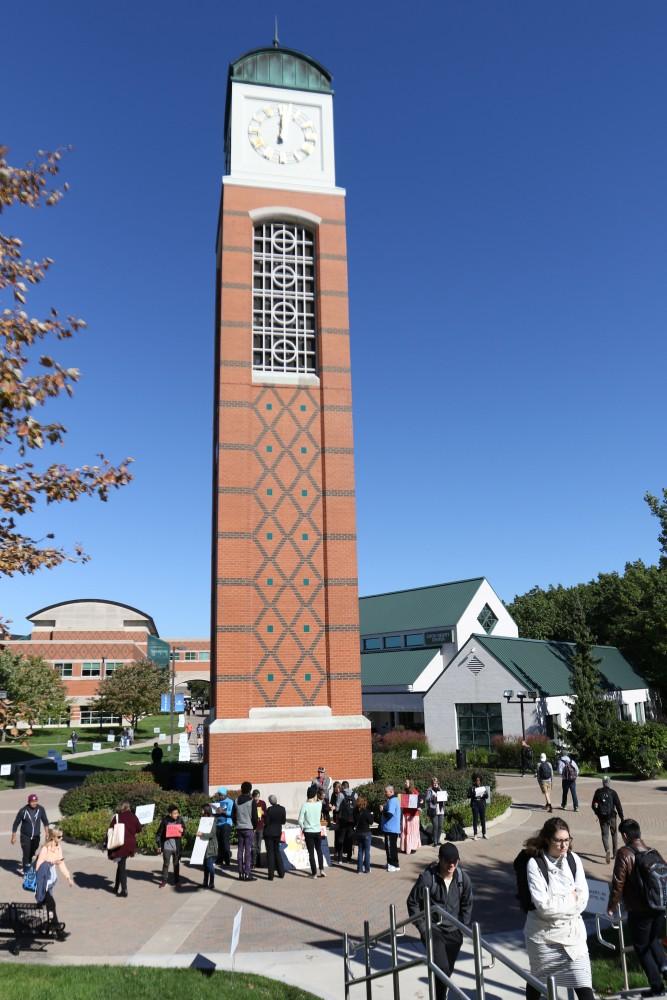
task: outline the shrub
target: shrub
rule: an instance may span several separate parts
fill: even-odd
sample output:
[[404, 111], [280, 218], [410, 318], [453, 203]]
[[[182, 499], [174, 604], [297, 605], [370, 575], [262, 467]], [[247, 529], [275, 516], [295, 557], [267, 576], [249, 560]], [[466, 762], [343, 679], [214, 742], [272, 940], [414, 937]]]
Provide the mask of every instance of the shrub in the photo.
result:
[[83, 786], [98, 785], [102, 785], [125, 784], [129, 782], [136, 784], [154, 785], [156, 782], [154, 775], [143, 770], [139, 771], [115, 770], [108, 769], [90, 773], [84, 778]]
[[176, 791], [166, 791], [151, 783], [132, 781], [134, 776], [130, 776], [130, 780], [124, 783], [83, 785], [66, 792], [60, 803], [60, 810], [64, 817], [101, 809], [115, 810], [121, 801], [128, 801], [131, 807], [152, 802], [156, 803], [156, 814], [165, 814], [170, 803], [177, 805], [184, 817], [200, 815], [202, 806], [209, 801], [209, 796], [199, 792], [190, 794]]
[[400, 752], [409, 756], [414, 748], [421, 754], [426, 754], [430, 751], [425, 733], [406, 729], [396, 729], [383, 735], [375, 734], [373, 738], [373, 751], [378, 753], [389, 752]]
[[432, 779], [435, 775], [442, 782], [442, 777], [446, 773], [448, 782], [457, 782], [456, 775], [464, 775], [463, 781], [470, 781], [470, 776], [465, 777], [467, 771], [455, 771], [455, 754], [433, 754], [413, 760], [402, 754], [387, 753], [375, 755], [373, 761], [375, 780], [393, 784], [402, 787], [406, 778], [413, 779], [418, 788], [423, 791], [430, 785]]
[[[365, 795], [368, 799], [369, 805], [378, 820], [385, 798], [384, 791], [386, 784], [392, 783], [399, 794], [405, 777], [413, 777], [420, 792], [424, 793], [430, 784], [433, 776], [438, 777], [442, 788], [449, 793], [447, 808], [448, 813], [452, 803], [466, 803], [468, 790], [472, 782], [473, 774], [480, 774], [483, 784], [488, 785], [492, 790], [496, 787], [495, 774], [482, 768], [478, 769], [454, 770], [449, 767], [432, 767], [424, 769], [423, 777], [419, 775], [416, 768], [408, 769], [404, 775], [385, 778], [356, 788], [356, 793]], [[432, 762], [436, 754], [422, 760]], [[422, 763], [419, 759], [407, 763], [414, 764]]]
[[[510, 737], [498, 736], [493, 738], [493, 750], [492, 755], [496, 766], [502, 768], [520, 768], [521, 741], [520, 737]], [[527, 735], [526, 740], [533, 750], [533, 763], [536, 767], [541, 753], [545, 753], [548, 759], [554, 760], [555, 756], [555, 750], [551, 741], [547, 736], [539, 735]]]
[[[62, 818], [60, 825], [66, 840], [71, 841], [82, 841], [86, 843], [101, 847], [104, 843], [106, 835], [113, 813], [111, 809], [98, 809], [93, 811], [80, 813]], [[152, 823], [145, 826], [136, 838], [138, 852], [150, 855], [157, 855], [159, 851], [155, 837], [162, 815], [156, 813], [156, 818]], [[186, 832], [183, 839], [183, 852], [188, 853], [191, 849], [195, 838], [199, 820], [198, 816], [186, 819]]]
[[488, 766], [490, 754], [486, 748], [479, 747], [467, 751], [466, 757], [468, 766], [475, 767], [481, 767]]
[[[643, 724], [618, 720], [605, 731], [604, 752], [609, 754], [611, 767], [615, 770], [627, 770], [643, 778], [655, 777], [667, 758], [667, 726], [654, 722]], [[596, 771], [599, 763], [597, 760], [593, 766]]]

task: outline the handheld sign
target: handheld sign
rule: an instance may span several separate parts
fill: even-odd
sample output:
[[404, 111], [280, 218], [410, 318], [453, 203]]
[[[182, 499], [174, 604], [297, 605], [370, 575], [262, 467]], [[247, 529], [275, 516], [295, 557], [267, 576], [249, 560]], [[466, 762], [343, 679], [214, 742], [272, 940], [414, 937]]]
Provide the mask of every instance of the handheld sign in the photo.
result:
[[66, 744], [67, 748], [69, 749], [73, 749], [73, 741], [70, 739], [69, 739]]
[[587, 882], [589, 891], [589, 898], [585, 912], [593, 914], [604, 914], [607, 912], [609, 893], [609, 884], [603, 881], [589, 878], [587, 878]]
[[438, 790], [436, 793], [436, 801], [440, 803], [441, 802], [443, 803], [448, 801], [448, 792], [445, 790]]
[[[208, 841], [197, 836], [194, 841], [191, 854], [190, 865], [203, 865]], [[210, 833], [214, 823], [215, 819], [212, 815], [211, 817], [201, 817], [196, 834], [203, 833]]]
[[154, 819], [155, 807], [155, 803], [147, 804], [136, 806], [135, 813], [137, 819], [143, 826], [151, 823]]
[[610, 769], [610, 761], [608, 755], [604, 755], [599, 757], [601, 769]]
[[153, 733], [155, 734], [159, 734], [160, 732], [160, 728], [159, 726], [153, 728]]
[[243, 907], [241, 907], [235, 915], [233, 923], [231, 943], [230, 949], [230, 953], [233, 957], [238, 946], [240, 934], [242, 915]]

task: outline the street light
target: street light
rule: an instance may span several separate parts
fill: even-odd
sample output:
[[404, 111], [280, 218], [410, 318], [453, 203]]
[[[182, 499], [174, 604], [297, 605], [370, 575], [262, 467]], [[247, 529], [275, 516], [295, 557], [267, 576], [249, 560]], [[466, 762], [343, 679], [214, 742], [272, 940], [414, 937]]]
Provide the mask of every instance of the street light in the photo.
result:
[[515, 693], [513, 689], [507, 689], [503, 691], [503, 696], [506, 700], [508, 704], [520, 704], [522, 732], [522, 740], [525, 741], [525, 730], [524, 703], [533, 704], [537, 703], [537, 692], [533, 691], [517, 690]]
[[169, 651], [169, 657], [171, 668], [171, 687], [170, 710], [170, 748], [169, 752], [170, 758], [170, 762], [173, 762], [174, 725], [175, 695], [175, 663], [180, 657], [181, 648], [176, 648]]

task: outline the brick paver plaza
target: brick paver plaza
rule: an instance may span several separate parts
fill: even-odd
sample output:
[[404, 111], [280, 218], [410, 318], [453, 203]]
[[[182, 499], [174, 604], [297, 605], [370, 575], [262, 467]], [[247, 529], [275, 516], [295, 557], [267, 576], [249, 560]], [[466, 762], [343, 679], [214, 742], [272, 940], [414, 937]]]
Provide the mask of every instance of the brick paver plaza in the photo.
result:
[[[158, 859], [138, 856], [129, 862], [129, 899], [117, 899], [109, 891], [115, 868], [102, 851], [66, 844], [65, 857], [76, 884], [72, 889], [61, 879], [55, 891], [60, 919], [64, 920], [72, 936], [62, 944], [50, 943], [45, 954], [22, 954], [21, 960], [53, 962], [127, 961], [177, 963], [180, 956], [229, 952], [233, 916], [243, 905], [243, 920], [236, 966], [270, 971], [271, 953], [305, 953], [317, 964], [329, 957], [328, 992], [323, 989], [320, 975], [313, 975], [310, 988], [332, 997], [342, 994], [341, 934], [345, 931], [360, 937], [365, 917], [370, 919], [372, 933], [388, 926], [388, 906], [395, 902], [400, 920], [406, 916], [405, 899], [420, 869], [435, 857], [434, 848], [424, 847], [409, 859], [401, 855], [401, 872], [389, 874], [383, 869], [384, 853], [378, 842], [373, 846], [371, 875], [359, 877], [351, 866], [333, 867], [325, 879], [312, 880], [302, 871], [269, 883], [263, 869], [254, 883], [240, 883], [234, 874], [217, 875], [215, 893], [200, 890], [201, 870], [183, 866], [184, 886], [178, 891], [171, 886], [160, 890], [157, 883]], [[484, 937], [518, 931], [524, 922], [515, 900], [511, 862], [525, 838], [540, 826], [547, 814], [540, 807], [540, 794], [534, 777], [500, 776], [497, 788], [514, 799], [512, 814], [489, 829], [489, 839], [460, 843], [461, 862], [472, 878], [475, 894], [475, 919], [480, 921]], [[667, 785], [663, 779], [643, 783], [614, 782], [626, 814], [640, 821], [647, 842], [667, 853]], [[575, 850], [582, 855], [587, 875], [608, 880], [611, 867], [604, 862], [598, 824], [589, 808], [597, 780], [579, 779], [580, 812], [554, 812], [567, 818], [575, 835]], [[26, 791], [4, 791], [0, 796], [1, 828], [0, 901], [28, 899], [16, 873], [20, 847], [10, 845], [8, 832], [17, 809], [26, 799]], [[56, 816], [61, 790], [46, 787], [37, 789], [50, 817]], [[377, 987], [379, 996], [390, 995], [390, 980]], [[404, 990], [402, 996], [427, 996], [419, 986], [415, 991]], [[123, 915], [108, 934], [110, 917]], [[12, 960], [6, 948], [0, 948], [0, 960]], [[554, 801], [559, 802], [560, 782], [556, 781]]]

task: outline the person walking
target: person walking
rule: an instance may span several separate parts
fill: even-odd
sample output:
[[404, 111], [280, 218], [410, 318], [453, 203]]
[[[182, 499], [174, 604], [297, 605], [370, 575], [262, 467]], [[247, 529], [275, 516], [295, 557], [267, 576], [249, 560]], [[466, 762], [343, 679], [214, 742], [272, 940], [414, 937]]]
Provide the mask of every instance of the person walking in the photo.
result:
[[[425, 796], [425, 805], [427, 813], [432, 822], [433, 834], [433, 846], [437, 848], [440, 844], [445, 814], [445, 803], [444, 799], [438, 778], [434, 776], [431, 781], [431, 785], [427, 790]], [[437, 798], [440, 793], [441, 797]]]
[[578, 802], [576, 786], [576, 781], [579, 771], [578, 765], [567, 754], [561, 757], [558, 770], [562, 778], [562, 794], [561, 809], [566, 809], [568, 791], [571, 795], [574, 812], [578, 812]]
[[19, 809], [12, 826], [11, 845], [15, 844], [17, 830], [19, 830], [20, 842], [22, 853], [22, 861], [17, 873], [23, 877], [27, 868], [31, 866], [40, 844], [42, 825], [47, 838], [49, 831], [49, 822], [44, 807], [39, 804], [38, 796], [32, 792], [28, 797], [27, 805]]
[[[325, 877], [323, 857], [321, 843], [321, 804], [317, 799], [317, 788], [313, 785], [307, 790], [307, 801], [301, 807], [297, 822], [304, 835], [311, 868], [311, 878], [315, 878], [318, 873], [317, 869], [319, 866], [319, 877]], [[315, 854], [317, 858], [317, 867], [315, 860]]]
[[155, 768], [159, 767], [162, 763], [163, 757], [163, 751], [158, 742], [154, 742], [153, 749], [152, 747], [151, 754], [152, 766]]
[[635, 820], [628, 818], [620, 822], [619, 829], [624, 843], [616, 854], [608, 903], [608, 916], [613, 918], [621, 899], [628, 913], [628, 925], [632, 937], [634, 949], [651, 987], [650, 995], [659, 996], [664, 994], [663, 977], [667, 968], [667, 957], [662, 942], [665, 925], [664, 897], [655, 899], [651, 890], [653, 879], [649, 869], [659, 863], [664, 874], [665, 866], [661, 855], [642, 841], [640, 825]]
[[[555, 977], [557, 985], [575, 990], [578, 1000], [594, 1000], [586, 930], [582, 916], [588, 901], [588, 887], [581, 859], [571, 851], [572, 840], [567, 822], [555, 816], [547, 820], [537, 835], [526, 841], [522, 854], [527, 856], [524, 872], [529, 897], [525, 929], [526, 944], [531, 973], [544, 982], [550, 975]], [[540, 1000], [539, 991], [527, 983], [526, 988], [526, 1000]]]
[[[617, 847], [617, 816], [622, 822], [624, 818], [623, 809], [619, 797], [615, 790], [610, 788], [610, 780], [608, 776], [603, 776], [601, 787], [595, 790], [591, 806], [599, 822], [606, 863], [610, 863], [612, 857], [616, 855]], [[610, 832], [611, 834], [611, 846], [610, 843]]]
[[356, 801], [354, 811], [354, 833], [357, 844], [357, 873], [370, 873], [371, 835], [371, 828], [374, 822], [373, 812], [368, 807], [368, 801], [366, 797], [360, 795]]
[[481, 827], [482, 839], [487, 839], [486, 834], [486, 807], [488, 800], [488, 788], [482, 784], [482, 780], [480, 775], [475, 775], [471, 786], [468, 791], [468, 797], [471, 805], [473, 826], [473, 839], [477, 840], [478, 823]]
[[182, 842], [186, 827], [185, 822], [181, 816], [177, 805], [171, 803], [166, 814], [163, 818], [156, 832], [156, 842], [163, 855], [163, 860], [161, 876], [159, 887], [162, 888], [166, 886], [168, 879], [169, 866], [172, 865], [174, 874], [174, 886], [178, 887], [180, 883], [180, 859], [182, 851]]
[[37, 879], [35, 894], [36, 901], [45, 905], [51, 926], [55, 929], [57, 940], [63, 940], [68, 936], [65, 931], [65, 924], [58, 921], [56, 906], [52, 891], [59, 873], [64, 876], [70, 887], [75, 885], [64, 860], [62, 848], [62, 831], [52, 827], [47, 830], [45, 842], [40, 850], [35, 864]]
[[108, 858], [117, 864], [115, 880], [113, 891], [116, 896], [127, 898], [127, 874], [126, 867], [128, 858], [136, 855], [136, 835], [142, 830], [142, 826], [132, 811], [129, 802], [125, 801], [118, 806], [117, 814], [113, 818], [110, 824], [110, 829], [120, 823], [124, 826], [124, 835], [123, 844], [116, 848], [108, 851]]
[[553, 809], [551, 802], [551, 794], [553, 779], [553, 768], [551, 764], [547, 759], [546, 754], [542, 752], [536, 773], [536, 777], [541, 791], [545, 799], [545, 809], [551, 813]]
[[280, 846], [283, 827], [286, 822], [286, 809], [278, 803], [276, 795], [272, 794], [269, 798], [269, 803], [266, 813], [264, 827], [264, 839], [267, 855], [268, 880], [274, 880], [274, 870], [280, 879], [285, 877], [284, 863]]
[[234, 804], [232, 818], [237, 830], [237, 860], [239, 880], [252, 881], [256, 880], [252, 873], [252, 862], [254, 835], [258, 820], [256, 802], [252, 795], [252, 783], [245, 780], [241, 785], [241, 791]]
[[[459, 851], [453, 843], [445, 843], [439, 847], [438, 861], [429, 865], [418, 877], [407, 899], [407, 909], [411, 918], [424, 911], [423, 889], [428, 887], [431, 900], [468, 928], [472, 921], [473, 899], [472, 883], [468, 875], [459, 866]], [[463, 933], [440, 914], [434, 914], [432, 928], [433, 959], [436, 965], [448, 976], [452, 976], [463, 939]], [[446, 1000], [447, 986], [436, 977], [435, 994], [436, 1000]], [[421, 919], [416, 925], [425, 944], [425, 923]]]
[[393, 785], [386, 785], [385, 790], [385, 802], [381, 813], [380, 824], [380, 829], [384, 837], [388, 872], [400, 871], [398, 856], [397, 844], [401, 829], [401, 809], [399, 800], [395, 794]]
[[[217, 839], [215, 823], [213, 823], [209, 832], [202, 831], [197, 834], [198, 838], [204, 840], [206, 844], [203, 866], [203, 889], [215, 889], [215, 862], [217, 854]], [[212, 817], [213, 813], [210, 804], [207, 804], [202, 807], [201, 816], [205, 818]]]
[[218, 788], [218, 794], [220, 798], [217, 805], [215, 829], [217, 842], [217, 863], [228, 868], [231, 864], [231, 838], [233, 827], [233, 817], [234, 801], [228, 794], [227, 788], [223, 786]]
[[520, 751], [520, 767], [522, 778], [527, 771], [532, 771], [533, 753], [533, 749], [524, 738], [521, 742]]
[[[401, 812], [401, 851], [406, 854], [416, 853], [417, 849], [421, 846], [420, 823], [420, 806], [423, 802], [412, 778], [406, 778], [404, 783]], [[413, 806], [408, 803], [416, 797], [416, 802]], [[406, 803], [405, 796], [409, 797]]]
[[262, 799], [260, 790], [256, 789], [251, 793], [257, 809], [257, 824], [254, 830], [253, 847], [253, 867], [262, 867], [261, 858], [263, 833], [267, 808], [266, 802]]

